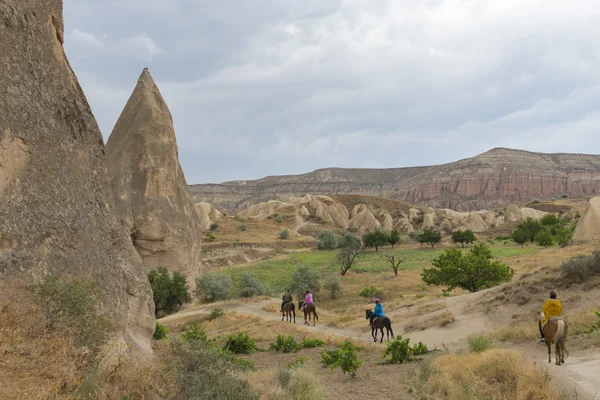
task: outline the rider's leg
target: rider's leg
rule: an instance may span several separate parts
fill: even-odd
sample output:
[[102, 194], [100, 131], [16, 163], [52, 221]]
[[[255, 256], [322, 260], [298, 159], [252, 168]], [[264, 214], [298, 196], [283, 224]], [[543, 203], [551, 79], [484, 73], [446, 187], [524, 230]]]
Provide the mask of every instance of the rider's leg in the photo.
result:
[[283, 307], [285, 303], [286, 302], [282, 302], [281, 307], [281, 312], [283, 312]]
[[539, 329], [541, 337], [541, 341], [545, 341], [543, 340], [545, 339], [542, 327], [542, 325], [541, 321], [538, 321]]

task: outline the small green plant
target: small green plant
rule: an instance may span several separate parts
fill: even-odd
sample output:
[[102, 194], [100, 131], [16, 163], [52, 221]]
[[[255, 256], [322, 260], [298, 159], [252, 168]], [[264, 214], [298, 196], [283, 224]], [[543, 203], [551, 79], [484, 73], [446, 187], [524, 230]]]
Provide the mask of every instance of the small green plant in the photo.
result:
[[409, 344], [410, 338], [404, 339], [399, 335], [398, 335], [393, 342], [389, 343], [386, 349], [383, 354], [382, 358], [386, 358], [388, 355], [392, 355], [390, 359], [384, 361], [385, 364], [401, 364], [410, 361], [413, 352]]
[[493, 339], [489, 335], [482, 333], [475, 333], [468, 336], [467, 340], [469, 348], [473, 352], [482, 352], [488, 350], [494, 346]]
[[292, 369], [304, 367], [306, 366], [306, 363], [307, 359], [302, 357], [300, 357], [295, 360], [291, 362], [284, 365], [284, 368], [288, 369]]
[[305, 337], [303, 337], [301, 344], [302, 349], [303, 348], [312, 348], [321, 347], [326, 343], [323, 341], [318, 339], [314, 339], [312, 340]]
[[209, 227], [209, 229], [211, 232], [215, 232], [218, 228], [218, 224], [216, 223], [211, 223]]
[[383, 293], [381, 290], [373, 286], [368, 286], [364, 288], [359, 292], [359, 296], [367, 298], [377, 297], [382, 295]]
[[250, 338], [247, 332], [241, 332], [236, 335], [234, 334], [228, 336], [225, 345], [223, 349], [231, 352], [237, 354], [248, 354], [252, 351], [257, 349], [255, 342], [252, 338]]
[[186, 342], [193, 341], [200, 341], [208, 344], [208, 339], [206, 333], [198, 323], [191, 323], [187, 328], [181, 335], [182, 340]]
[[284, 335], [278, 334], [275, 342], [270, 343], [270, 349], [276, 351], [281, 351], [285, 353], [289, 353], [296, 352], [303, 347], [295, 341], [294, 337], [290, 335], [286, 336]]
[[289, 239], [290, 234], [288, 229], [283, 229], [279, 234], [279, 239], [285, 240]]
[[589, 330], [585, 331], [585, 333], [591, 333], [596, 330], [600, 330], [600, 312], [596, 311], [594, 311], [594, 314], [598, 317], [598, 321], [594, 324], [592, 326]]
[[238, 230], [242, 232], [246, 231], [247, 230], [247, 226], [245, 224], [241, 224], [238, 226]]
[[275, 221], [278, 223], [282, 223], [283, 221], [283, 217], [282, 215], [278, 215], [275, 217]]
[[224, 316], [225, 313], [223, 309], [221, 308], [214, 308], [211, 312], [207, 318], [208, 321], [211, 321], [221, 317]]
[[212, 241], [216, 240], [216, 238], [213, 234], [209, 233], [208, 232], [205, 236], [205, 241], [209, 242], [213, 242]]
[[427, 349], [426, 345], [421, 342], [416, 343], [418, 344], [413, 345], [412, 352], [413, 355], [422, 355], [427, 353], [428, 351], [428, 347]]
[[363, 361], [358, 358], [357, 348], [351, 344], [347, 339], [341, 345], [339, 349], [328, 351], [322, 351], [321, 355], [322, 359], [322, 363], [324, 366], [331, 367], [332, 370], [338, 367], [340, 367], [344, 373], [348, 373], [353, 379], [357, 376], [356, 372], [363, 363]]
[[153, 335], [153, 339], [156, 340], [160, 340], [166, 338], [167, 330], [165, 326], [157, 322], [156, 325], [155, 330]]

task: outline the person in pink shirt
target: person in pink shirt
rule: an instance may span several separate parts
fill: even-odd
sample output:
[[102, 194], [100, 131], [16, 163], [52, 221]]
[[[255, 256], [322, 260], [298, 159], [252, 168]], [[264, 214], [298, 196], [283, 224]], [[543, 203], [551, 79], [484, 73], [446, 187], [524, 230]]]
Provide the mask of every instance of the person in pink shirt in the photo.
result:
[[312, 303], [313, 303], [313, 300], [311, 292], [308, 290], [307, 289], [304, 303], [303, 308], [306, 307], [307, 304]]

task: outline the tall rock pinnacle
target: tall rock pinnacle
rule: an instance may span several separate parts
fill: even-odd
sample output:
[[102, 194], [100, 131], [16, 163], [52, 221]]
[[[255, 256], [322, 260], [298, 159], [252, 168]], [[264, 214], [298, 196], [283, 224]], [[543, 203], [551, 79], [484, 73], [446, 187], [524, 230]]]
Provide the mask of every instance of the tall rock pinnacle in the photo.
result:
[[154, 308], [150, 286], [141, 260], [115, 215], [103, 140], [93, 115], [63, 50], [62, 0], [31, 1], [15, 0], [1, 0], [0, 5], [0, 279], [6, 282], [24, 281], [28, 283], [39, 281], [47, 274], [95, 280], [101, 288], [101, 312], [108, 317], [116, 328], [117, 338], [143, 351], [151, 351], [150, 343], [154, 327]]
[[194, 288], [194, 280], [200, 271], [201, 248], [200, 223], [183, 173], [178, 160], [178, 149], [171, 114], [158, 88], [148, 70], [144, 69], [133, 92], [119, 118], [107, 142], [107, 153], [117, 214], [143, 259], [147, 270], [164, 267], [171, 271], [178, 271], [187, 276], [190, 287]]

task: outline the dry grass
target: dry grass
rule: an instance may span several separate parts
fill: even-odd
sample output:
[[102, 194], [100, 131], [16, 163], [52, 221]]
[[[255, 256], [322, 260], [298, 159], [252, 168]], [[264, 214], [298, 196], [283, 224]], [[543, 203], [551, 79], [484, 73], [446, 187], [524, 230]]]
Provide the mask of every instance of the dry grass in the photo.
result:
[[455, 321], [454, 315], [450, 311], [446, 310], [444, 311], [435, 313], [432, 315], [426, 315], [420, 318], [413, 318], [409, 319], [404, 323], [404, 327], [407, 332], [417, 331], [421, 331], [429, 328], [436, 327], [444, 327], [451, 324]]
[[541, 369], [528, 363], [521, 355], [514, 351], [502, 349], [493, 349], [488, 351], [480, 353], [457, 355], [444, 355], [437, 358], [430, 363], [423, 364], [420, 369], [409, 374], [413, 384], [422, 399], [515, 399], [542, 399], [557, 400], [561, 398], [559, 393], [552, 388], [549, 375]]
[[311, 369], [303, 367], [288, 370], [281, 368], [276, 368], [262, 369], [255, 371], [246, 374], [246, 378], [251, 385], [254, 391], [259, 394], [261, 399], [276, 400], [324, 400], [329, 398], [326, 391], [316, 373]]

